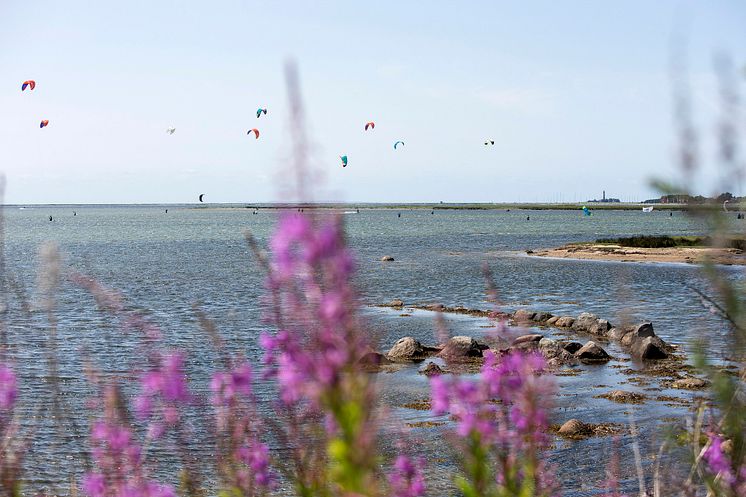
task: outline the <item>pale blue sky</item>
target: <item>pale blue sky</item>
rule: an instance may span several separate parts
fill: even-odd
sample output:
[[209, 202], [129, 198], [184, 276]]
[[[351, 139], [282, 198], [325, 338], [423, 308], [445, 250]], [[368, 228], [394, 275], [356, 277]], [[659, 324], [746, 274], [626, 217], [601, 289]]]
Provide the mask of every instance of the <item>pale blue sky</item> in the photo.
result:
[[[283, 162], [291, 145], [282, 65], [289, 56], [298, 61], [316, 167], [324, 173], [324, 186], [318, 198], [349, 201], [538, 201], [581, 200], [606, 194], [632, 200], [658, 195], [648, 186], [651, 176], [672, 177], [676, 172], [669, 66], [675, 32], [685, 34], [695, 120], [703, 135], [701, 151], [709, 169], [701, 175], [702, 194], [716, 188], [714, 132], [719, 104], [712, 60], [717, 52], [728, 52], [739, 69], [739, 90], [746, 88], [746, 4], [740, 1], [426, 1], [244, 1], [51, 1], [15, 2], [0, 0], [0, 167], [8, 176], [8, 203], [94, 203], [191, 202], [203, 191], [212, 202], [254, 202], [279, 200], [277, 191], [289, 171]], [[36, 79], [36, 91], [19, 92], [25, 79]], [[259, 141], [245, 135], [252, 126], [261, 129]], [[269, 114], [257, 120], [254, 113], [258, 106], [269, 108]], [[342, 170], [337, 156], [347, 153], [350, 165]], [[378, 123], [374, 132], [362, 132], [368, 119]], [[392, 150], [396, 139], [407, 143], [402, 150]], [[50, 126], [40, 131], [39, 120], [50, 119]], [[178, 129], [172, 137], [164, 132], [171, 124]], [[495, 139], [495, 147], [484, 147], [484, 139]]]

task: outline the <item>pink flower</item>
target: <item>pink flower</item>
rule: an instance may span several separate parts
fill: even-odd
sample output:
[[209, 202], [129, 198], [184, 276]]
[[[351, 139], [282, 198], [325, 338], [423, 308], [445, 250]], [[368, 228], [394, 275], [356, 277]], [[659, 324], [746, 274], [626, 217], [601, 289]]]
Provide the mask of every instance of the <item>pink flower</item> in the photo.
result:
[[721, 475], [725, 481], [732, 485], [735, 479], [731, 471], [731, 461], [725, 454], [722, 449], [723, 440], [719, 435], [712, 433], [708, 434], [709, 440], [709, 447], [704, 451], [703, 457], [712, 473]]
[[[430, 379], [432, 408], [433, 414], [440, 415], [450, 412], [457, 421], [456, 432], [464, 440], [470, 440], [479, 446], [467, 445], [463, 448], [467, 457], [477, 458], [489, 453], [515, 467], [507, 473], [520, 481], [524, 476], [521, 465], [524, 461], [538, 460], [534, 485], [544, 490], [552, 489], [552, 480], [537, 452], [546, 445], [547, 414], [549, 407], [546, 402], [553, 390], [550, 379], [540, 374], [544, 364], [543, 359], [532, 354], [512, 353], [499, 358], [491, 351], [486, 353], [480, 381], [471, 381], [453, 377], [436, 376]], [[495, 480], [501, 487], [508, 484], [501, 479], [506, 475], [494, 474]], [[468, 456], [470, 450], [475, 452]]]
[[12, 369], [4, 364], [0, 363], [0, 410], [10, 410], [14, 406], [17, 395], [17, 383], [16, 376]]
[[[181, 421], [180, 409], [191, 401], [191, 395], [188, 390], [186, 374], [184, 372], [184, 359], [182, 354], [178, 352], [163, 354], [159, 357], [158, 368], [144, 374], [141, 379], [141, 393], [135, 400], [135, 411], [140, 419], [148, 419], [171, 428]], [[153, 435], [157, 434], [161, 430], [154, 430]]]
[[388, 478], [391, 489], [391, 497], [419, 497], [425, 494], [426, 488], [424, 476], [422, 472], [424, 463], [421, 459], [416, 462], [404, 455], [398, 455], [394, 464], [393, 471], [389, 474]]
[[83, 477], [82, 488], [84, 493], [91, 497], [103, 497], [105, 493], [105, 484], [104, 475], [97, 473], [88, 473]]
[[252, 392], [252, 373], [250, 365], [244, 362], [238, 366], [232, 371], [225, 373], [222, 372], [214, 374], [210, 386], [213, 393], [213, 403], [216, 405], [225, 405], [231, 402], [238, 395], [249, 397]]

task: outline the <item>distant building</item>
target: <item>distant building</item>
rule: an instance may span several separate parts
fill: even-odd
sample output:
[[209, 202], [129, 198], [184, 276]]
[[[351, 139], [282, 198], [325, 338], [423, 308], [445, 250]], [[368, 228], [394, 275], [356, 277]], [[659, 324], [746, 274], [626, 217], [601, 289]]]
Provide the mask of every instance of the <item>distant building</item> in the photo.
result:
[[621, 199], [615, 198], [607, 198], [605, 194], [605, 190], [603, 190], [602, 195], [602, 199], [591, 199], [587, 201], [590, 203], [619, 203]]

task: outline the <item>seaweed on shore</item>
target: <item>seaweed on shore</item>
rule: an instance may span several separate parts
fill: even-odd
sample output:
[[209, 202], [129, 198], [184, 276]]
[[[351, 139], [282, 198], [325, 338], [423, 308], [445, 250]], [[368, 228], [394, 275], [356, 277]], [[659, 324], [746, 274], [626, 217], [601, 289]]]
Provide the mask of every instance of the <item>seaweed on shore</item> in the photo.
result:
[[421, 399], [408, 403], [398, 406], [407, 409], [426, 411], [431, 410], [432, 406], [430, 399]]
[[612, 244], [624, 247], [649, 248], [695, 247], [704, 246], [709, 245], [709, 238], [705, 237], [689, 236], [670, 236], [638, 235], [638, 236], [611, 238], [605, 238], [597, 239], [595, 243], [604, 244]]

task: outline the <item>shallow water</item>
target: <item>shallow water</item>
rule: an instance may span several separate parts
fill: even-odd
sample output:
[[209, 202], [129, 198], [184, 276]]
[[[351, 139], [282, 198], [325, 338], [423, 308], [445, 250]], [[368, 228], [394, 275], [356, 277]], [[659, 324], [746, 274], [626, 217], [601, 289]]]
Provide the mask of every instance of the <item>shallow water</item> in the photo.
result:
[[[651, 319], [659, 336], [690, 351], [694, 340], [707, 338], [709, 353], [718, 358], [725, 342], [722, 323], [707, 312], [688, 286], [708, 289], [697, 267], [681, 264], [653, 264], [541, 259], [525, 256], [525, 250], [612, 236], [643, 234], [705, 234], [707, 226], [676, 211], [671, 218], [667, 212], [597, 211], [589, 218], [572, 211], [450, 211], [362, 209], [359, 214], [343, 214], [358, 266], [357, 278], [369, 327], [385, 350], [401, 336], [413, 336], [425, 343], [435, 343], [431, 312], [401, 312], [373, 307], [399, 297], [407, 303], [437, 303], [487, 309], [481, 265], [487, 262], [493, 274], [504, 311], [521, 307], [573, 315], [588, 311], [613, 321]], [[81, 271], [124, 293], [129, 304], [145, 310], [163, 328], [168, 344], [188, 350], [189, 373], [197, 393], [204, 393], [216, 356], [195, 319], [192, 304], [197, 301], [216, 323], [232, 351], [243, 351], [256, 361], [261, 356], [255, 339], [265, 327], [261, 319], [263, 276], [244, 242], [242, 230], [249, 230], [264, 247], [277, 218], [277, 212], [263, 209], [255, 216], [250, 209], [196, 209], [189, 206], [105, 207], [5, 207], [7, 269], [25, 290], [33, 307], [39, 244], [53, 240], [60, 248], [66, 269]], [[121, 375], [143, 362], [139, 338], [121, 333], [117, 323], [97, 310], [91, 295], [63, 280], [57, 304], [60, 369], [66, 401], [80, 409], [91, 390], [81, 375], [81, 357], [91, 355], [100, 370]], [[628, 422], [630, 413], [634, 415], [651, 447], [663, 419], [682, 416], [688, 410], [654, 402], [633, 406], [616, 404], [592, 395], [617, 388], [644, 392], [644, 388], [627, 383], [629, 378], [610, 366], [586, 366], [581, 375], [559, 377], [557, 423], [574, 416], [586, 421]], [[46, 320], [42, 313], [23, 314], [18, 299], [12, 297], [7, 318], [11, 353], [22, 375], [22, 403], [27, 413], [46, 401], [38, 393], [44, 391]], [[81, 441], [73, 433], [55, 434], [54, 423], [42, 415], [35, 424], [34, 445], [27, 464], [32, 480], [59, 490], [66, 483], [57, 479], [60, 472], [78, 470]], [[593, 483], [575, 476], [579, 468], [603, 479], [598, 454], [610, 452], [610, 438], [571, 443], [559, 442], [553, 453], [567, 495], [594, 493]], [[414, 365], [378, 375], [382, 393], [398, 424], [432, 419], [428, 413], [397, 407], [411, 400], [427, 397], [427, 382]], [[484, 320], [461, 316], [446, 317], [451, 333], [482, 336], [488, 323]], [[444, 450], [442, 428], [414, 429], [412, 435], [428, 442], [419, 446], [429, 458]], [[626, 365], [624, 353], [612, 344], [606, 349]], [[620, 440], [620, 453], [629, 453], [630, 436]], [[690, 393], [660, 391], [653, 395], [671, 394], [686, 398]], [[167, 460], [168, 446], [152, 448]], [[726, 269], [735, 278], [742, 278], [741, 269]], [[382, 255], [393, 255], [395, 262], [380, 263]], [[440, 477], [448, 471], [439, 467]]]

